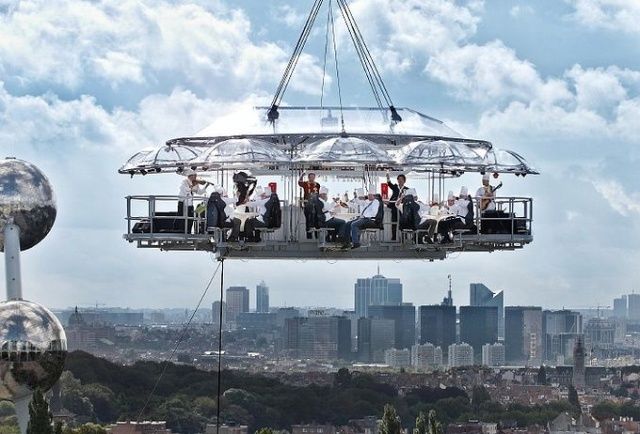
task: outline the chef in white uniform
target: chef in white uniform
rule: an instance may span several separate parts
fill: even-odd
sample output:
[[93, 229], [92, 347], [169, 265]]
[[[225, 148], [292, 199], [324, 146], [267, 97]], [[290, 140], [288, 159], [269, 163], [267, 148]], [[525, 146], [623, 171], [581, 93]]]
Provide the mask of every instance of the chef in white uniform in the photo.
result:
[[178, 216], [184, 216], [185, 205], [187, 209], [187, 215], [189, 218], [187, 224], [187, 232], [190, 233], [193, 223], [194, 210], [193, 201], [194, 196], [205, 195], [209, 183], [203, 180], [197, 180], [197, 173], [193, 170], [188, 168], [183, 171], [183, 174], [186, 178], [180, 184], [178, 196], [179, 196], [178, 209]]
[[488, 173], [483, 175], [482, 180], [482, 184], [483, 186], [478, 189], [475, 196], [478, 204], [481, 204], [484, 199], [486, 206], [481, 211], [493, 211], [496, 209], [495, 198], [495, 193], [490, 185], [490, 176]]

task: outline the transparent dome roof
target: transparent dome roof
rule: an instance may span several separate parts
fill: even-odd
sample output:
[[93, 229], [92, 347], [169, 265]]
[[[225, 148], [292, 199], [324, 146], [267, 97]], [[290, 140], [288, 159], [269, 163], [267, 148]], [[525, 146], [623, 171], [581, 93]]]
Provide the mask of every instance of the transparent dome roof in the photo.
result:
[[432, 170], [440, 168], [455, 169], [461, 169], [482, 166], [483, 160], [473, 148], [463, 142], [457, 143], [443, 140], [429, 141], [425, 140], [411, 143], [403, 147], [398, 153], [397, 160], [399, 164], [409, 166], [417, 170], [423, 169], [428, 170]]
[[335, 165], [356, 163], [363, 164], [393, 164], [394, 160], [385, 150], [379, 147], [376, 143], [363, 139], [355, 137], [345, 137], [341, 136], [323, 140], [317, 141], [307, 146], [293, 161], [299, 163], [322, 163]]
[[341, 111], [340, 107], [284, 107], [278, 108], [279, 116], [274, 125], [267, 120], [268, 107], [260, 107], [252, 108], [244, 107], [220, 116], [210, 125], [197, 133], [194, 137], [211, 137], [245, 135], [286, 134], [293, 134], [342, 133], [341, 112], [344, 117], [344, 127], [346, 132], [352, 134], [378, 134], [411, 135], [442, 137], [462, 137], [459, 133], [450, 128], [441, 121], [407, 108], [396, 109], [403, 120], [398, 123], [391, 123], [391, 115], [388, 109], [384, 109], [365, 107], [344, 107]]
[[539, 172], [528, 164], [524, 158], [515, 152], [509, 150], [499, 149], [493, 149], [485, 155], [483, 165], [487, 171], [507, 173], [526, 174], [538, 174]]
[[273, 144], [263, 140], [252, 138], [246, 138], [242, 139], [228, 139], [215, 144], [206, 149], [201, 155], [190, 161], [190, 165], [211, 168], [221, 167], [228, 168], [251, 168], [252, 165], [261, 163], [270, 164], [287, 164], [292, 161], [287, 155]]
[[143, 162], [153, 151], [154, 153], [155, 148], [147, 148], [135, 153], [133, 156], [131, 156], [127, 162], [120, 168], [119, 172], [123, 172], [137, 169], [144, 166]]

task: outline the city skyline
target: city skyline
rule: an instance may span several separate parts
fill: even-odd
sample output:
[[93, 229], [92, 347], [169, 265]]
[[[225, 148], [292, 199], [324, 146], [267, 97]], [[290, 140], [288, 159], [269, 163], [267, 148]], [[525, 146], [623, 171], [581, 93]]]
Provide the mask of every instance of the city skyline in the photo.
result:
[[[523, 251], [467, 255], [441, 262], [383, 262], [385, 274], [403, 277], [406, 298], [421, 304], [437, 303], [448, 274], [463, 282], [483, 281], [492, 288], [508, 291], [511, 303], [524, 305], [555, 299], [558, 307], [571, 305], [578, 297], [592, 306], [622, 291], [630, 292], [640, 281], [638, 182], [634, 175], [639, 157], [638, 136], [640, 49], [637, 30], [619, 17], [633, 16], [632, 2], [584, 9], [582, 0], [544, 0], [534, 5], [488, 1], [426, 2], [417, 9], [406, 3], [354, 0], [351, 5], [369, 45], [396, 103], [442, 119], [463, 134], [523, 153], [543, 174], [537, 177], [505, 177], [504, 194], [533, 196], [535, 209], [534, 242]], [[43, 247], [23, 254], [25, 285], [34, 301], [58, 308], [66, 299], [84, 303], [173, 306], [197, 299], [216, 266], [208, 255], [138, 251], [123, 241], [125, 196], [135, 194], [176, 194], [180, 177], [149, 176], [133, 179], [115, 174], [118, 167], [138, 148], [160, 144], [171, 138], [191, 135], [212, 123], [221, 107], [268, 104], [307, 13], [307, 4], [277, 0], [265, 7], [258, 2], [222, 0], [208, 4], [133, 2], [114, 11], [104, 4], [70, 0], [62, 11], [54, 5], [11, 2], [0, 10], [4, 25], [0, 31], [0, 112], [3, 153], [34, 162], [49, 176], [58, 198], [59, 217]], [[227, 261], [226, 280], [233, 285], [269, 280], [273, 305], [322, 305], [329, 298], [335, 306], [348, 306], [348, 287], [361, 270], [375, 267], [375, 262], [349, 263], [252, 261], [248, 263]], [[291, 84], [286, 104], [319, 102], [322, 36], [313, 35], [309, 50]], [[342, 53], [346, 104], [373, 104], [357, 64]], [[449, 183], [451, 189], [479, 187], [480, 178], [464, 176]], [[604, 225], [611, 232], [606, 238], [596, 237]], [[59, 35], [46, 34], [48, 28], [64, 29]], [[408, 185], [425, 189], [409, 176]], [[115, 23], [104, 29], [102, 17]], [[531, 38], [528, 29], [536, 29], [536, 38]]]

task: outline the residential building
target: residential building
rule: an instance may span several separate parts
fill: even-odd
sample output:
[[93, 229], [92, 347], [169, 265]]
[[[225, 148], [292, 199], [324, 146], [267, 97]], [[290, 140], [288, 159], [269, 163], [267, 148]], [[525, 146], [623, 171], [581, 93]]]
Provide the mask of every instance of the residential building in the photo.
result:
[[492, 344], [486, 344], [482, 346], [482, 365], [492, 367], [505, 366], [505, 348], [503, 344], [497, 343]]
[[442, 365], [442, 349], [430, 343], [424, 344], [415, 344], [411, 350], [412, 366], [417, 370], [421, 372], [432, 371], [430, 370], [439, 369]]
[[411, 351], [408, 349], [397, 349], [393, 348], [385, 351], [385, 364], [393, 368], [406, 368], [411, 366]]
[[470, 366], [474, 365], [474, 351], [472, 346], [463, 342], [459, 344], [451, 344], [448, 349], [448, 364], [450, 368], [455, 367]]

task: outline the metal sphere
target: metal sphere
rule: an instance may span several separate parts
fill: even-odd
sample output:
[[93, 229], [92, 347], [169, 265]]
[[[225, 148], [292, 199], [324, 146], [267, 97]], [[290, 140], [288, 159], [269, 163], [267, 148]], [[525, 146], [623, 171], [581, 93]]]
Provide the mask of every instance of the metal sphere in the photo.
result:
[[[48, 179], [37, 167], [30, 163], [16, 159], [8, 158], [0, 161], [0, 229], [10, 218], [20, 229], [20, 236], [21, 250], [27, 250], [41, 241], [50, 231], [54, 223], [57, 214], [54, 192]], [[4, 236], [0, 231], [0, 251], [4, 251]]]
[[67, 352], [67, 343], [64, 329], [55, 315], [43, 306], [32, 302], [21, 300], [13, 300], [0, 303], [0, 400], [8, 400], [15, 401], [30, 396], [36, 388], [45, 391], [51, 388], [59, 378], [63, 369]]

